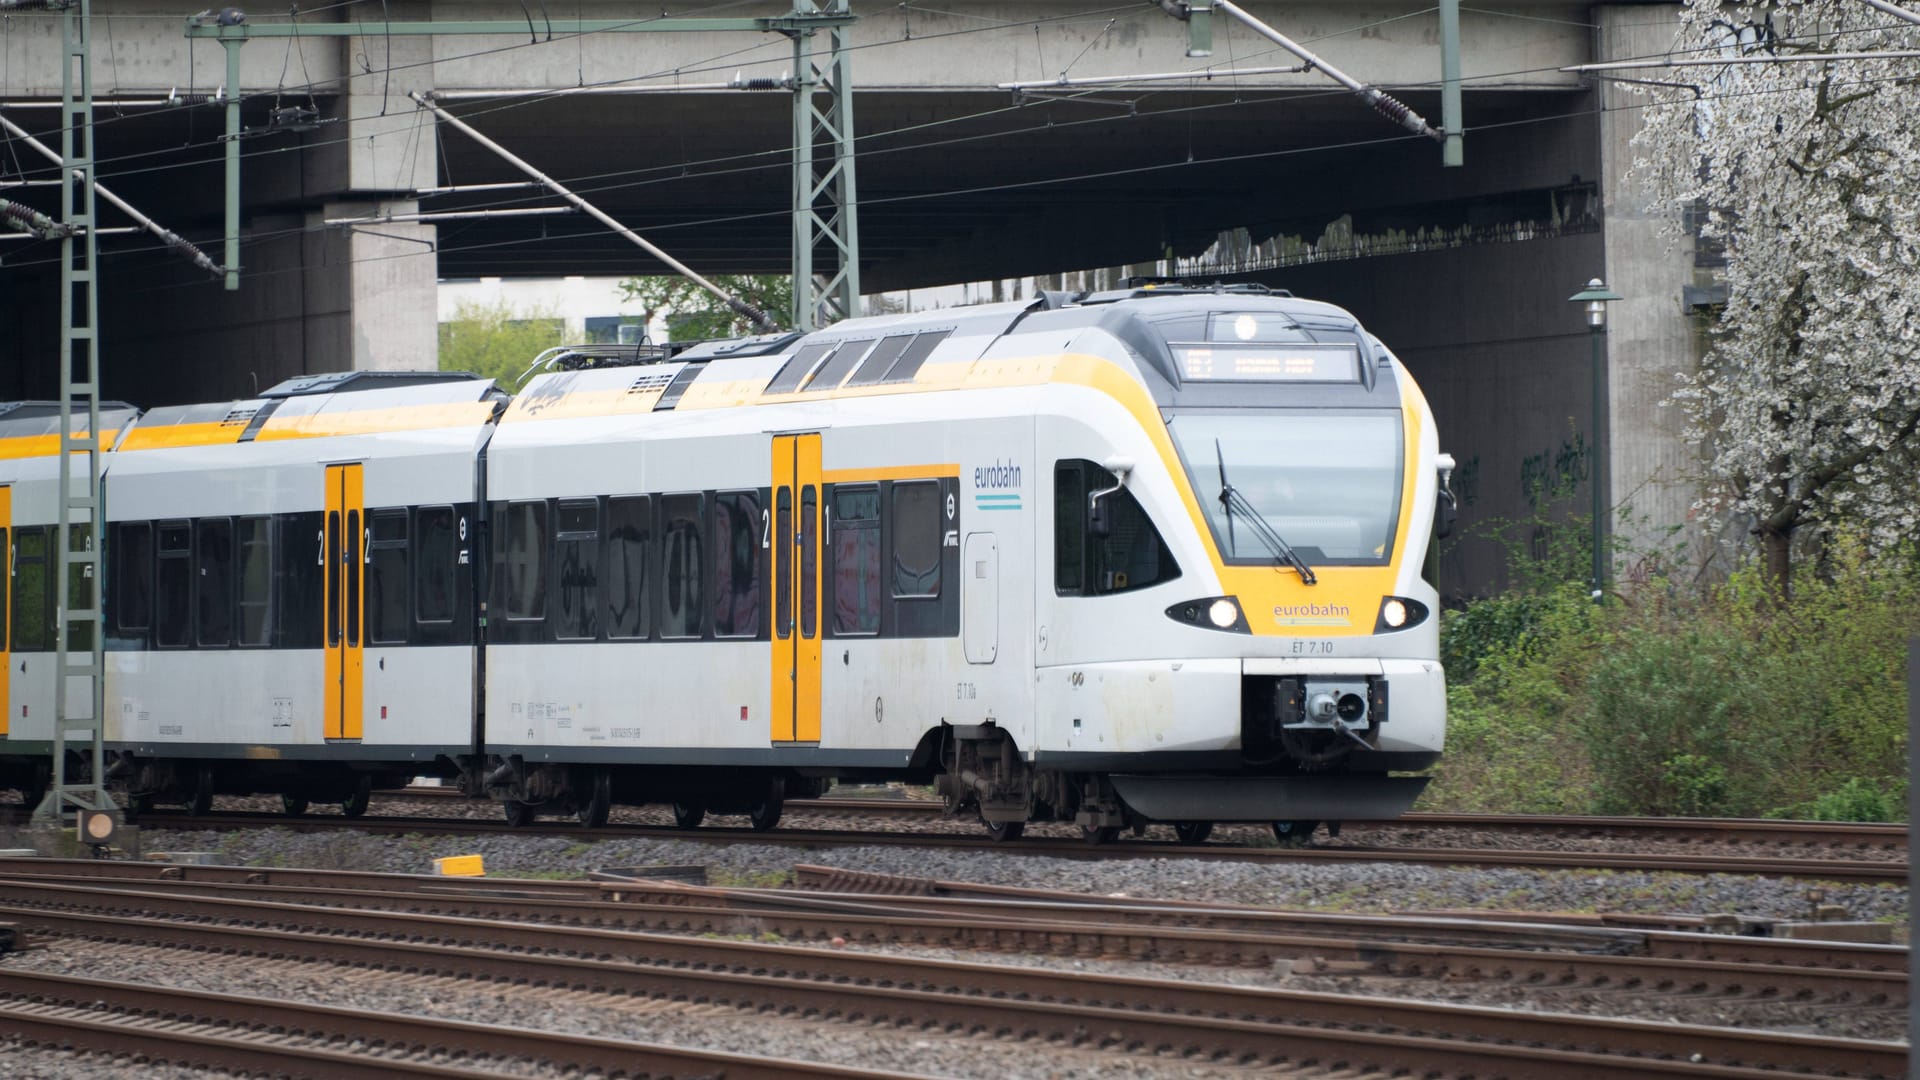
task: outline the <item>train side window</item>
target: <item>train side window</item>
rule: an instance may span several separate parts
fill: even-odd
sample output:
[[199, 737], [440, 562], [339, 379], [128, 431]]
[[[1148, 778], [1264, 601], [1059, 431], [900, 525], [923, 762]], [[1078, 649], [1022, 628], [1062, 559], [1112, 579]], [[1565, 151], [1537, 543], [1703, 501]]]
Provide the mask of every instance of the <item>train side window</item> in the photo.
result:
[[[11, 608], [10, 604], [11, 582], [5, 578], [0, 578], [0, 652], [8, 651], [11, 634]], [[0, 558], [7, 559], [7, 567], [12, 565], [12, 550], [10, 546], [10, 530], [4, 526], [0, 526]]]
[[189, 645], [191, 620], [189, 607], [191, 588], [191, 529], [187, 522], [161, 522], [158, 527], [155, 585], [155, 640], [160, 648], [179, 648]]
[[[1103, 595], [1124, 592], [1164, 583], [1180, 577], [1180, 569], [1155, 526], [1130, 490], [1123, 488], [1103, 497], [1108, 502], [1111, 526], [1106, 537], [1093, 536], [1087, 529], [1088, 503], [1091, 493], [1115, 487], [1115, 475], [1091, 461], [1079, 460], [1056, 463], [1056, 592], [1062, 595]], [[1070, 563], [1081, 567], [1079, 578], [1073, 579]], [[1063, 473], [1077, 473], [1077, 477], [1063, 480]], [[1068, 566], [1067, 577], [1061, 577], [1063, 565]]]
[[202, 646], [223, 647], [232, 643], [234, 558], [231, 520], [222, 517], [200, 519], [195, 524], [195, 571], [193, 575], [194, 609], [196, 620], [195, 644]]
[[761, 539], [764, 532], [757, 491], [720, 492], [714, 497], [712, 522], [713, 554], [713, 626], [715, 637], [746, 638], [757, 636], [762, 602]]
[[50, 630], [51, 571], [49, 553], [49, 530], [44, 527], [27, 527], [15, 529], [12, 568], [12, 648], [16, 651], [41, 651], [54, 647]]
[[1084, 588], [1087, 532], [1086, 527], [1088, 508], [1082, 463], [1075, 461], [1056, 462], [1054, 474], [1055, 486], [1054, 524], [1055, 528], [1055, 590], [1058, 595], [1080, 595]]
[[675, 639], [698, 638], [702, 631], [704, 545], [702, 532], [701, 495], [676, 495], [662, 497], [661, 575], [662, 599], [661, 637]]
[[266, 517], [241, 517], [237, 522], [239, 554], [239, 644], [245, 646], [262, 646], [270, 643], [272, 630], [272, 521]]
[[452, 506], [419, 507], [415, 513], [414, 550], [414, 598], [416, 622], [423, 624], [444, 624], [452, 621], [455, 604], [457, 549], [455, 515]]
[[547, 505], [543, 502], [516, 502], [508, 505], [505, 517], [506, 531], [505, 559], [506, 583], [506, 615], [511, 620], [541, 620], [545, 614], [545, 547], [547, 534]]
[[873, 338], [844, 341], [819, 368], [812, 378], [805, 384], [804, 389], [810, 391], [835, 389], [872, 346]]
[[649, 631], [649, 549], [651, 537], [651, 509], [649, 497], [609, 497], [607, 504], [607, 613], [609, 637], [619, 639], [645, 639]]
[[863, 362], [860, 368], [847, 382], [846, 386], [860, 386], [876, 384], [882, 381], [913, 339], [915, 335], [903, 334], [884, 337]]
[[571, 640], [592, 640], [598, 636], [600, 606], [600, 539], [597, 501], [592, 499], [561, 500], [557, 506], [555, 547], [557, 576], [553, 617], [555, 638]]
[[881, 578], [880, 494], [877, 485], [838, 486], [833, 489], [830, 536], [833, 560], [833, 584], [834, 634], [841, 636], [876, 634], [880, 628]]
[[151, 625], [153, 578], [154, 574], [152, 525], [148, 521], [115, 524], [110, 554], [112, 580], [113, 622], [119, 635], [144, 638]]
[[813, 370], [817, 362], [834, 347], [829, 343], [815, 343], [803, 347], [777, 372], [765, 390], [766, 394], [787, 393], [797, 390]]
[[892, 487], [892, 595], [896, 598], [934, 598], [940, 594], [941, 544], [940, 489], [937, 481], [896, 482]]
[[899, 358], [891, 366], [881, 381], [888, 383], [903, 383], [912, 382], [917, 373], [940, 343], [950, 336], [951, 330], [923, 332], [917, 335]]
[[380, 509], [367, 511], [368, 530], [366, 560], [366, 639], [373, 644], [404, 644], [408, 639], [408, 546], [407, 511], [403, 509]]

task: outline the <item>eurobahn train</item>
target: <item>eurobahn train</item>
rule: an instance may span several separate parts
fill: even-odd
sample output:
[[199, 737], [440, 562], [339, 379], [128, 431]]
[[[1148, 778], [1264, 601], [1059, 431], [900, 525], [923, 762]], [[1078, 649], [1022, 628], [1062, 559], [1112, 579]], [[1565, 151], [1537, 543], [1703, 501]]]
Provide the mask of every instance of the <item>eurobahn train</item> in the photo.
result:
[[[1444, 746], [1444, 677], [1438, 656], [1434, 545], [1452, 519], [1447, 470], [1427, 402], [1394, 355], [1342, 309], [1256, 288], [1140, 288], [842, 322], [820, 331], [691, 344], [560, 349], [517, 395], [466, 374], [355, 372], [297, 378], [246, 401], [104, 412], [106, 738], [113, 781], [134, 811], [165, 802], [204, 812], [215, 794], [279, 793], [290, 815], [321, 799], [363, 813], [370, 788], [436, 774], [501, 803], [509, 821], [564, 814], [600, 824], [613, 804], [667, 804], [685, 828], [713, 812], [773, 827], [786, 800], [820, 795], [836, 780], [933, 783], [949, 805], [1008, 840], [1033, 821], [1076, 822], [1095, 843], [1157, 821], [1196, 843], [1218, 822], [1265, 822], [1295, 840], [1321, 822], [1396, 816], [1414, 801]], [[0, 785], [44, 786], [52, 737], [56, 409], [24, 403], [0, 411], [0, 535], [10, 556], [0, 654]]]

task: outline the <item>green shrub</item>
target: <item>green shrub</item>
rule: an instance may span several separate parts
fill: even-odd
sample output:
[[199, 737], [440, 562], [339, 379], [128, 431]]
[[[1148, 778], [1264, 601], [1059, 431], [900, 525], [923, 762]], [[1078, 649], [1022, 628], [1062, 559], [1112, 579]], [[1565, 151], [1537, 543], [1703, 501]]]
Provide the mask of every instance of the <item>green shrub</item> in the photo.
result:
[[1857, 777], [1850, 777], [1841, 785], [1805, 803], [1773, 811], [1769, 816], [1833, 822], [1885, 822], [1898, 821], [1904, 818], [1905, 798], [1903, 793], [1885, 788], [1880, 784]]

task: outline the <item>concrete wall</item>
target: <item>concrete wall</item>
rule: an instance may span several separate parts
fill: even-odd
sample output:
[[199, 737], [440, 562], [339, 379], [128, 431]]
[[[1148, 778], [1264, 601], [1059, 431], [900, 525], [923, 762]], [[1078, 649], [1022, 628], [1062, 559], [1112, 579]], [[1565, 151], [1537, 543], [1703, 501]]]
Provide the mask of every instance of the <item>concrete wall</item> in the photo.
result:
[[[1606, 281], [1624, 299], [1610, 305], [1607, 351], [1612, 438], [1610, 445], [1611, 503], [1628, 511], [1628, 520], [1615, 519], [1622, 537], [1640, 550], [1665, 540], [1670, 526], [1688, 523], [1704, 469], [1700, 448], [1684, 438], [1681, 410], [1663, 405], [1677, 387], [1676, 374], [1696, 367], [1699, 345], [1693, 322], [1682, 305], [1682, 288], [1694, 280], [1692, 235], [1676, 232], [1671, 216], [1652, 208], [1645, 186], [1631, 174], [1635, 152], [1629, 142], [1641, 126], [1639, 105], [1646, 101], [1623, 84], [1607, 82], [1601, 88], [1600, 152], [1606, 181]], [[1596, 60], [1657, 54], [1672, 46], [1677, 5], [1599, 8]], [[1639, 559], [1631, 559], [1618, 570], [1629, 578], [1640, 570]], [[1683, 536], [1675, 539], [1697, 545], [1701, 537]]]

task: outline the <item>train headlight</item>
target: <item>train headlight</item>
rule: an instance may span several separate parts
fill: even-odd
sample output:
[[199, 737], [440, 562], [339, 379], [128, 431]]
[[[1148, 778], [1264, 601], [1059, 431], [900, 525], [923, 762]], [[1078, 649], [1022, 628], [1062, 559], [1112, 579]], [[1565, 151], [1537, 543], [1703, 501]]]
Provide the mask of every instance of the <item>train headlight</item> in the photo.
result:
[[1240, 614], [1237, 603], [1233, 599], [1224, 597], [1216, 600], [1208, 607], [1208, 619], [1216, 628], [1229, 629], [1238, 621]]
[[1240, 633], [1251, 633], [1238, 601], [1233, 597], [1210, 597], [1182, 602], [1166, 609], [1166, 614], [1174, 620], [1197, 627]]
[[1429, 613], [1427, 607], [1419, 601], [1402, 597], [1388, 596], [1383, 599], [1376, 622], [1374, 633], [1392, 632], [1410, 628], [1423, 622]]

